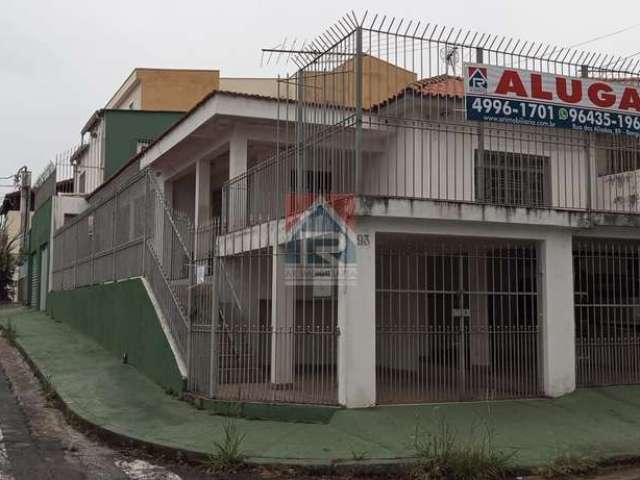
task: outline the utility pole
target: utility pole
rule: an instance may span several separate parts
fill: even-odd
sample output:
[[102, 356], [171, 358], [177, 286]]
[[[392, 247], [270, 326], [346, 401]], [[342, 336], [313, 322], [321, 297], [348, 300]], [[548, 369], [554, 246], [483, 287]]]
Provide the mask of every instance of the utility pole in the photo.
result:
[[[20, 217], [21, 221], [20, 228], [20, 254], [23, 259], [28, 247], [27, 242], [27, 234], [29, 226], [30, 214], [31, 207], [30, 203], [31, 197], [31, 173], [25, 165], [17, 172], [16, 176], [17, 182], [20, 187]], [[24, 292], [20, 291], [20, 286], [26, 284], [23, 282], [19, 282], [17, 298], [22, 299], [25, 304], [28, 298], [28, 292]]]

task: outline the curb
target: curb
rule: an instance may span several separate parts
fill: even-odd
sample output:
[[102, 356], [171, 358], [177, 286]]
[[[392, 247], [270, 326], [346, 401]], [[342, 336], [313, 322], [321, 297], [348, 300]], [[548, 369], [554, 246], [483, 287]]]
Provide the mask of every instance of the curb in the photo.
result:
[[[172, 459], [178, 462], [184, 462], [194, 465], [201, 465], [208, 460], [209, 455], [202, 452], [159, 444], [128, 436], [95, 423], [73, 410], [71, 406], [60, 396], [54, 385], [31, 358], [17, 340], [10, 343], [20, 354], [42, 386], [50, 390], [56, 407], [62, 412], [66, 420], [75, 428], [86, 434], [92, 434], [108, 445], [118, 449], [138, 449], [151, 456]], [[357, 461], [347, 459], [322, 461], [300, 458], [278, 459], [270, 457], [249, 457], [244, 461], [248, 467], [261, 466], [279, 468], [296, 468], [302, 471], [319, 475], [339, 472], [344, 473], [382, 475], [404, 474], [412, 463], [410, 458], [388, 459], [376, 459]], [[4, 331], [4, 326], [0, 324], [0, 331]]]
[[[42, 386], [50, 390], [56, 407], [62, 412], [66, 420], [75, 428], [86, 434], [92, 434], [105, 443], [117, 449], [136, 449], [155, 457], [161, 457], [174, 460], [178, 463], [184, 462], [194, 465], [202, 465], [209, 457], [208, 453], [159, 444], [120, 433], [95, 423], [75, 411], [59, 394], [54, 385], [31, 358], [21, 344], [18, 340], [8, 343], [18, 351]], [[394, 474], [398, 476], [406, 474], [413, 465], [415, 459], [408, 457], [393, 459], [370, 459], [357, 461], [349, 459], [326, 460], [295, 458], [249, 457], [244, 461], [249, 468], [259, 466], [282, 468], [291, 467], [300, 471], [320, 475], [343, 473], [351, 473], [355, 475], [387, 476], [392, 479]], [[626, 455], [618, 455], [596, 460], [596, 464], [602, 468], [621, 467], [640, 464], [640, 456]], [[516, 465], [513, 470], [524, 479], [533, 474], [535, 467], [520, 465]], [[0, 324], [0, 332], [6, 328]], [[182, 398], [189, 403], [189, 398]]]

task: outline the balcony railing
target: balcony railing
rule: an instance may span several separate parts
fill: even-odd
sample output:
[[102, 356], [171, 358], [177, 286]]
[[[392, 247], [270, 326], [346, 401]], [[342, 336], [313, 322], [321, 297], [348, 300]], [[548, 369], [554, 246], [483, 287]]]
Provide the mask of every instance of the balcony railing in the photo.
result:
[[37, 179], [33, 187], [35, 192], [34, 209], [38, 208], [50, 198], [56, 194], [85, 195], [94, 191], [104, 181], [104, 169], [99, 166], [83, 165], [77, 164], [74, 160], [82, 151], [82, 145], [70, 149], [56, 156], [55, 161], [50, 162]]
[[357, 169], [353, 141], [353, 128], [345, 128], [319, 141], [305, 142], [305, 147], [283, 149], [277, 156], [258, 164], [242, 175], [230, 180], [223, 188], [224, 215], [230, 231], [284, 217], [291, 209], [292, 198], [307, 195], [315, 197], [342, 194], [355, 194], [372, 197], [471, 203], [515, 207], [636, 214], [640, 213], [640, 142], [636, 139], [621, 139], [616, 137], [529, 127], [479, 125], [473, 122], [435, 123], [413, 121], [389, 125], [377, 120], [365, 129], [360, 173]]

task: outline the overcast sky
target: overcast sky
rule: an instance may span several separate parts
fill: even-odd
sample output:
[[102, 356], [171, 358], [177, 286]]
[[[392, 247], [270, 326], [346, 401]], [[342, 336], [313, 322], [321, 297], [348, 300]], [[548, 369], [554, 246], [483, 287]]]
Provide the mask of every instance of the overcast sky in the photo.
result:
[[[513, 0], [399, 1], [366, 0], [276, 1], [117, 0], [100, 1], [60, 0], [0, 0], [0, 176], [13, 175], [21, 165], [28, 165], [36, 176], [56, 154], [79, 142], [80, 130], [93, 111], [102, 107], [134, 67], [218, 68], [223, 76], [268, 76], [274, 72], [260, 67], [260, 48], [273, 46], [287, 38], [311, 39], [349, 10], [365, 11], [468, 28], [482, 32], [497, 33], [564, 46], [574, 44], [632, 26], [640, 21], [640, 2], [628, 0], [595, 1], [591, 0], [540, 0], [529, 2]], [[623, 33], [590, 44], [584, 48], [623, 55], [640, 52], [640, 29], [640, 25]], [[287, 66], [280, 65], [280, 71], [287, 72]]]

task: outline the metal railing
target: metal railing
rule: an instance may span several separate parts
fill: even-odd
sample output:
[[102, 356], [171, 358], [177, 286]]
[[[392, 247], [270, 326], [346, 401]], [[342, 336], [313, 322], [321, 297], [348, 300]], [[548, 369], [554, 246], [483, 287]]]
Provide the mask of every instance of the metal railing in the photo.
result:
[[85, 145], [79, 145], [57, 155], [54, 161], [50, 162], [36, 180], [34, 184], [34, 206], [36, 210], [50, 198], [57, 194], [86, 195], [94, 191], [104, 181], [104, 168], [99, 165], [80, 165], [75, 160], [76, 156], [81, 154], [86, 147]]
[[52, 289], [56, 291], [69, 290], [85, 286], [142, 276], [146, 277], [159, 303], [171, 334], [186, 364], [188, 357], [189, 331], [190, 325], [188, 319], [191, 243], [188, 226], [177, 224], [155, 180], [147, 171], [143, 171], [119, 186], [111, 196], [104, 198], [54, 233], [53, 247]]
[[640, 284], [638, 280], [640, 273], [640, 242], [603, 239], [578, 239], [574, 244], [574, 279], [575, 301], [577, 386], [595, 386], [640, 383]]
[[[284, 276], [289, 252], [281, 248], [267, 229], [251, 239], [232, 239], [224, 235], [227, 226], [216, 221], [197, 229], [192, 293], [191, 368], [189, 382], [191, 391], [225, 400], [337, 404], [337, 295], [335, 286], [321, 296], [315, 295], [312, 287], [287, 283]], [[279, 271], [274, 279], [274, 268]]]
[[263, 158], [243, 175], [232, 179], [224, 186], [225, 221], [231, 230], [285, 216], [284, 202], [287, 192], [321, 194], [350, 193], [377, 198], [399, 198], [518, 207], [640, 214], [640, 141], [637, 137], [554, 128], [466, 121], [463, 76], [464, 64], [477, 63], [558, 75], [607, 80], [636, 86], [640, 84], [640, 62], [633, 59], [595, 54], [419, 22], [401, 21], [380, 16], [373, 17], [349, 15], [342, 19], [339, 27], [329, 29], [297, 55], [290, 56], [299, 70], [285, 81], [278, 108], [277, 151], [275, 158]]

